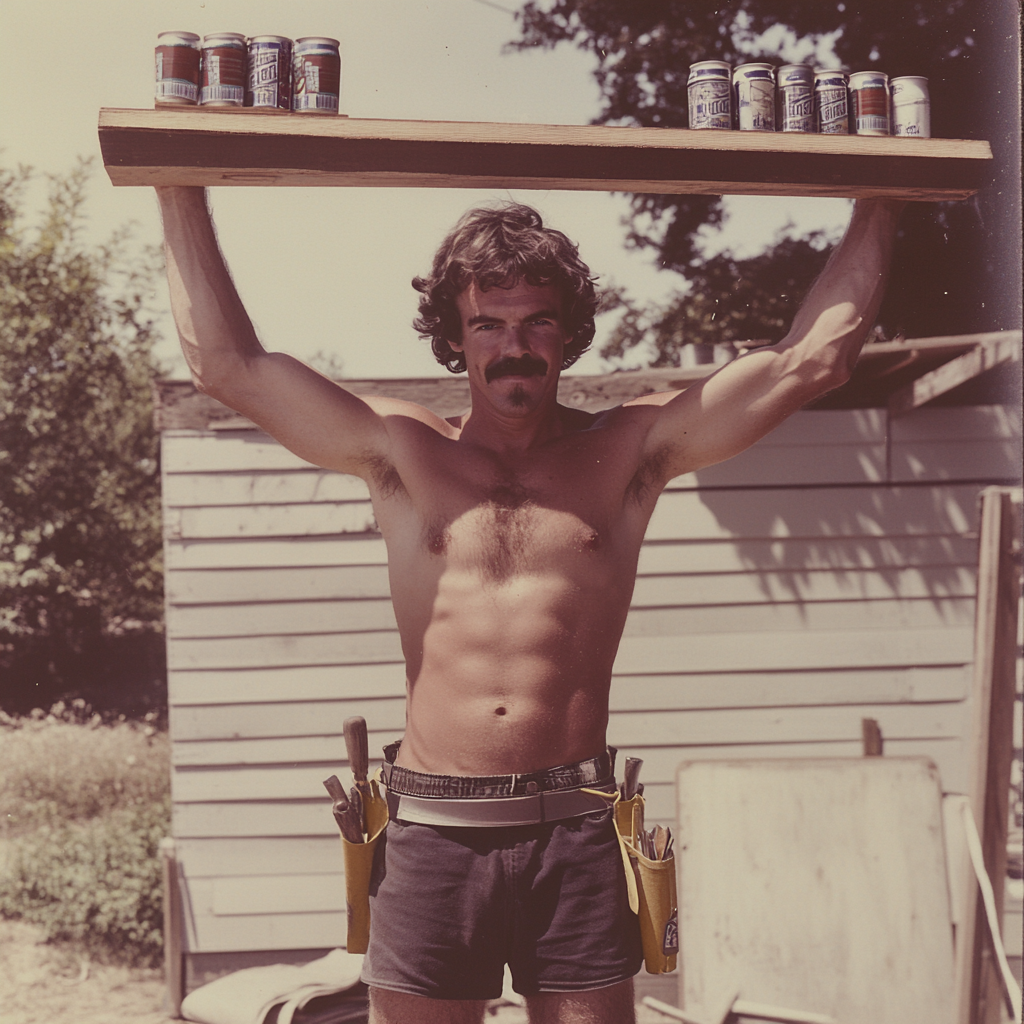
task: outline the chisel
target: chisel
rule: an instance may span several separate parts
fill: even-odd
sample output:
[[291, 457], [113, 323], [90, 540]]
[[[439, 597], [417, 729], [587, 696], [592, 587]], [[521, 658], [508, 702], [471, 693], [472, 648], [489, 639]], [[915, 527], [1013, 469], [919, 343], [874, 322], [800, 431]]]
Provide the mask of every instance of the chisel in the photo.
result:
[[[364, 808], [371, 794], [368, 779], [368, 739], [365, 719], [360, 716], [354, 716], [344, 720], [343, 729], [348, 756], [356, 788], [362, 798], [360, 802], [360, 812]], [[365, 833], [366, 829], [365, 817], [361, 812], [360, 817], [361, 831]]]

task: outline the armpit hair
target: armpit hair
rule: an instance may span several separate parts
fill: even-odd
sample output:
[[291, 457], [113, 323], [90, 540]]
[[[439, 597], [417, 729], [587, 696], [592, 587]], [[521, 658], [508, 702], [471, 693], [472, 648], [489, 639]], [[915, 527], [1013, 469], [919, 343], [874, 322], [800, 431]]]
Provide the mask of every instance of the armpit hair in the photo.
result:
[[368, 467], [378, 490], [383, 497], [390, 497], [400, 491], [405, 491], [405, 487], [400, 475], [394, 465], [381, 455], [364, 455], [363, 461]]
[[643, 504], [652, 491], [659, 493], [663, 483], [670, 452], [667, 446], [663, 446], [643, 459], [626, 488], [626, 495], [639, 505]]

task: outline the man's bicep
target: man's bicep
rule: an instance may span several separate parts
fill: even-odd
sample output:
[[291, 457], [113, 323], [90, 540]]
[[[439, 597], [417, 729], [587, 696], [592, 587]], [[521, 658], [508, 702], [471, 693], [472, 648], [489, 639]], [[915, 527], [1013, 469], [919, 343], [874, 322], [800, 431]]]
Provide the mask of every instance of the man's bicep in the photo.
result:
[[804, 390], [791, 371], [790, 361], [784, 353], [765, 350], [744, 355], [686, 390], [670, 396], [668, 401], [653, 403], [660, 405], [644, 445], [647, 451], [660, 453], [668, 478], [709, 466], [737, 455], [772, 430], [804, 402]]
[[251, 420], [300, 458], [322, 467], [363, 476], [376, 460], [387, 457], [387, 433], [382, 418], [370, 404], [293, 357], [282, 353], [267, 353], [249, 361], [233, 386], [214, 396]]

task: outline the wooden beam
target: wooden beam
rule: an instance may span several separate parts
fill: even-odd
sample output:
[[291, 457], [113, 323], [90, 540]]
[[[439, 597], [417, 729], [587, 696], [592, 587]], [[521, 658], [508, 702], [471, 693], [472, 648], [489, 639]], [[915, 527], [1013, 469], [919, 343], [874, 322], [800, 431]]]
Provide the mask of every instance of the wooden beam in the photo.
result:
[[317, 118], [292, 113], [268, 118], [248, 111], [231, 115], [199, 109], [126, 110], [101, 109], [98, 132], [105, 166], [114, 185], [244, 185], [555, 189], [671, 193], [865, 197], [888, 196], [927, 201], [965, 199], [991, 180], [991, 151], [987, 142], [978, 141], [648, 128]]
[[[993, 486], [981, 493], [978, 577], [970, 731], [968, 738], [968, 798], [981, 835], [985, 867], [992, 883], [1001, 924], [1005, 877], [1010, 771], [1013, 754], [1013, 709], [1015, 698], [1016, 645], [1020, 591], [1019, 504], [1015, 507], [1012, 491]], [[956, 995], [958, 1024], [996, 1024], [1000, 1019], [1000, 986], [985, 929], [980, 895], [973, 873], [969, 872], [963, 889], [967, 895], [956, 937]]]
[[1000, 364], [1021, 358], [1022, 331], [1006, 331], [980, 343], [971, 350], [925, 374], [890, 395], [888, 406], [890, 418], [897, 418], [906, 414], [988, 370]]

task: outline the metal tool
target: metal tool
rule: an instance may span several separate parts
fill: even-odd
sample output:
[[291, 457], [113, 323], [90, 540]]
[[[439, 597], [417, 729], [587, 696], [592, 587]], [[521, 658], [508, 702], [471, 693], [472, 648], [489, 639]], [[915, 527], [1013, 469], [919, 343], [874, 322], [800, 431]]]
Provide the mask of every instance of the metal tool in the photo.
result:
[[[333, 800], [332, 810], [336, 821], [345, 839], [352, 843], [364, 843], [364, 837], [361, 825], [361, 801], [357, 804], [354, 799], [346, 796], [343, 785], [336, 775], [332, 775], [323, 783]], [[358, 790], [353, 788], [352, 793], [355, 798], [359, 798]]]
[[627, 757], [625, 761], [623, 781], [621, 785], [621, 795], [623, 800], [629, 800], [636, 796], [639, 790], [639, 775], [644, 760], [633, 757]]
[[360, 831], [366, 833], [366, 824], [363, 809], [371, 794], [368, 778], [368, 739], [365, 719], [360, 716], [354, 716], [344, 720], [343, 729], [348, 756], [356, 789], [360, 795], [359, 810]]

